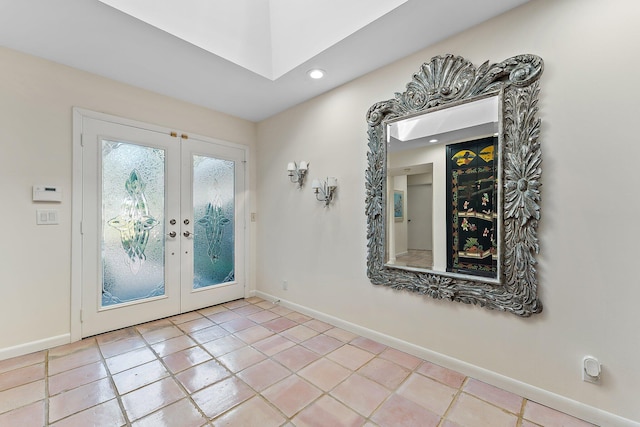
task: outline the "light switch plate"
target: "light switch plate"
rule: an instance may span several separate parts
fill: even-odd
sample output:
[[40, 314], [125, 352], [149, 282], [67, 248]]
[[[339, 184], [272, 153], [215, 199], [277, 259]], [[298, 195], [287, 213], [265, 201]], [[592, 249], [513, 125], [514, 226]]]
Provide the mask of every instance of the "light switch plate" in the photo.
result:
[[37, 209], [36, 212], [36, 223], [39, 225], [55, 225], [59, 224], [59, 211], [55, 209]]

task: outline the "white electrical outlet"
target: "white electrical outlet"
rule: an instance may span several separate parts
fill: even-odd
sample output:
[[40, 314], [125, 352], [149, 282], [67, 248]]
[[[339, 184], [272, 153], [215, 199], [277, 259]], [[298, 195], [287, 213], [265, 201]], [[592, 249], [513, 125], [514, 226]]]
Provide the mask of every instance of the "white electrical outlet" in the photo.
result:
[[601, 365], [597, 358], [590, 356], [584, 356], [582, 363], [582, 377], [583, 381], [599, 384], [601, 379]]
[[283, 290], [287, 290], [288, 288], [288, 282], [287, 280], [283, 280], [282, 284], [282, 288]]

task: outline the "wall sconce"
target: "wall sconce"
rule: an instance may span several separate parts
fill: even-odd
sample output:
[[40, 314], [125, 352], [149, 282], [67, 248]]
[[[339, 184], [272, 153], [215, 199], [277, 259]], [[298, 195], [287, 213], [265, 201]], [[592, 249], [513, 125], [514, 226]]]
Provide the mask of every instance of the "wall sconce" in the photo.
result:
[[326, 206], [328, 206], [332, 199], [335, 191], [337, 187], [337, 179], [334, 177], [329, 177], [324, 180], [314, 179], [312, 183], [312, 187], [318, 201], [324, 201]]
[[287, 167], [288, 171], [288, 175], [292, 183], [297, 183], [300, 188], [303, 186], [305, 176], [308, 170], [308, 166], [309, 164], [305, 161], [300, 161], [300, 164], [298, 165], [294, 162], [289, 162]]

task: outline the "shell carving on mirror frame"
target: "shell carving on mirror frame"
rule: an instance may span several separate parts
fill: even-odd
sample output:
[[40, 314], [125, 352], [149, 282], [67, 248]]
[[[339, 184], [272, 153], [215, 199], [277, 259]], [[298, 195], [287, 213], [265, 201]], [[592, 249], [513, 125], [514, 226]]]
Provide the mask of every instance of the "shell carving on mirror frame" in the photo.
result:
[[[367, 112], [368, 136], [367, 170], [365, 176], [368, 251], [367, 274], [373, 284], [411, 291], [438, 299], [443, 299], [477, 305], [491, 309], [509, 312], [521, 316], [528, 316], [542, 311], [542, 305], [537, 294], [536, 259], [539, 249], [537, 230], [540, 213], [541, 150], [539, 141], [540, 121], [538, 116], [539, 79], [543, 71], [543, 62], [540, 57], [528, 54], [518, 55], [494, 64], [487, 62], [477, 67], [463, 57], [449, 54], [435, 57], [423, 64], [402, 93], [396, 93], [394, 98], [374, 104]], [[502, 94], [502, 171], [503, 206], [502, 211], [502, 252], [500, 284], [484, 281], [480, 278], [469, 280], [428, 271], [420, 272], [389, 267], [384, 265], [385, 235], [386, 149], [384, 127], [386, 121], [425, 112], [431, 109], [492, 94]]]

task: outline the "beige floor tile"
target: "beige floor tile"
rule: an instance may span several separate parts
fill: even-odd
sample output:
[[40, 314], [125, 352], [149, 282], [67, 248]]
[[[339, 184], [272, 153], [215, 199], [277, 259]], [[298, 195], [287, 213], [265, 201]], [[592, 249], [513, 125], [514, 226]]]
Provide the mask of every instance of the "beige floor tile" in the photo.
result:
[[41, 351], [39, 352], [31, 353], [23, 356], [15, 357], [3, 360], [0, 361], [0, 374], [6, 372], [28, 366], [40, 363], [44, 363], [46, 356], [46, 351]]
[[38, 364], [23, 367], [0, 374], [0, 392], [8, 389], [30, 383], [35, 381], [44, 379], [45, 375], [45, 367], [43, 362]]
[[227, 368], [233, 372], [238, 372], [267, 358], [265, 355], [251, 347], [247, 346], [226, 354], [218, 358]]
[[365, 417], [369, 417], [391, 393], [388, 389], [358, 374], [353, 374], [343, 382], [336, 387], [331, 393], [331, 395], [349, 407], [352, 408]]
[[91, 364], [66, 371], [56, 375], [50, 376], [48, 381], [49, 395], [52, 396], [64, 391], [67, 391], [85, 384], [104, 378], [108, 376], [107, 370], [102, 362], [98, 361]]
[[505, 409], [513, 413], [519, 414], [522, 408], [523, 402], [523, 398], [517, 395], [479, 381], [470, 378], [465, 385], [463, 389], [465, 392]]
[[351, 371], [325, 358], [322, 358], [297, 372], [299, 375], [324, 391], [328, 391], [332, 389], [350, 375]]
[[278, 318], [262, 323], [262, 327], [263, 326], [269, 329], [274, 332], [279, 333], [287, 329], [294, 327], [298, 325], [298, 323], [286, 317], [278, 317]]
[[292, 421], [296, 426], [301, 427], [340, 426], [351, 427], [362, 426], [365, 422], [364, 418], [359, 415], [351, 409], [329, 396], [325, 395], [299, 413]]
[[304, 323], [304, 325], [316, 331], [321, 333], [333, 328], [333, 326], [325, 322], [316, 319], [312, 319]]
[[313, 337], [300, 344], [318, 354], [325, 355], [339, 348], [345, 344], [343, 342], [335, 338], [322, 334]]
[[319, 359], [321, 356], [299, 345], [294, 346], [274, 355], [273, 358], [293, 372], [297, 372], [300, 369]]
[[256, 396], [245, 402], [242, 403], [213, 422], [213, 426], [233, 426], [256, 427], [277, 427], [282, 425], [286, 420], [281, 414], [268, 404], [260, 396]]
[[176, 325], [188, 322], [202, 318], [204, 315], [196, 311], [192, 311], [175, 316], [169, 318], [170, 321]]
[[142, 334], [144, 338], [150, 345], [154, 344], [179, 336], [183, 335], [183, 333], [180, 329], [169, 322], [170, 326], [161, 327], [157, 329], [153, 329], [147, 332], [143, 332]]
[[359, 373], [367, 377], [392, 390], [396, 389], [408, 376], [411, 372], [409, 370], [385, 359], [375, 358], [369, 362], [358, 370]]
[[41, 380], [30, 383], [0, 392], [0, 414], [41, 400], [45, 398], [45, 381]]
[[518, 417], [470, 395], [462, 393], [455, 402], [446, 418], [464, 427], [515, 427], [518, 421]]
[[120, 394], [124, 394], [168, 376], [170, 375], [161, 362], [156, 360], [111, 376], [115, 384], [117, 389]]
[[239, 318], [223, 323], [219, 324], [222, 328], [231, 333], [234, 333], [251, 327], [256, 326], [256, 323], [248, 319], [244, 318]]
[[328, 358], [352, 370], [356, 370], [375, 357], [373, 354], [359, 348], [347, 344], [326, 355]]
[[262, 394], [285, 414], [289, 417], [293, 416], [305, 407], [322, 395], [322, 391], [296, 375], [291, 375], [280, 382], [266, 389]]
[[260, 324], [269, 321], [273, 320], [280, 317], [279, 315], [271, 311], [267, 310], [262, 310], [264, 311], [258, 312], [248, 316], [247, 318], [252, 321]]
[[116, 399], [113, 399], [89, 408], [61, 420], [51, 425], [53, 427], [75, 427], [98, 426], [110, 426], [117, 427], [126, 425], [126, 421], [119, 404]]
[[279, 335], [273, 335], [269, 337], [255, 343], [251, 346], [259, 350], [268, 356], [272, 356], [275, 354], [292, 347], [296, 345], [295, 343]]
[[158, 343], [153, 345], [152, 348], [158, 355], [160, 357], [164, 357], [168, 355], [197, 345], [189, 336], [185, 335], [181, 335]]
[[401, 396], [394, 394], [372, 415], [371, 420], [381, 427], [436, 427], [440, 422], [441, 418], [423, 407]]
[[60, 356], [53, 356], [49, 352], [48, 373], [50, 375], [54, 375], [61, 372], [101, 360], [101, 356], [96, 344], [88, 347], [83, 347], [69, 353], [58, 355]]
[[245, 342], [235, 337], [235, 336], [230, 335], [206, 343], [201, 345], [213, 356], [218, 357], [224, 355], [233, 351], [241, 348], [247, 346]]
[[0, 414], [0, 426], [45, 426], [45, 400], [41, 400], [25, 406], [20, 407], [11, 411]]
[[232, 374], [214, 359], [209, 361], [195, 366], [183, 371], [176, 375], [177, 380], [185, 387], [189, 393], [193, 393], [230, 376]]
[[259, 325], [255, 326], [235, 333], [235, 336], [243, 341], [248, 344], [251, 344], [261, 340], [274, 334], [271, 330]]
[[211, 355], [200, 347], [193, 347], [171, 354], [163, 358], [163, 361], [172, 373], [177, 373], [191, 367], [212, 359]]
[[442, 416], [450, 406], [456, 395], [457, 390], [436, 381], [415, 373], [410, 375], [408, 379], [398, 388], [397, 393], [435, 413]]
[[126, 370], [152, 361], [157, 359], [156, 355], [147, 347], [145, 347], [136, 349], [116, 356], [111, 357], [105, 360], [108, 369], [111, 374], [115, 374]]
[[63, 418], [112, 399], [117, 396], [111, 385], [109, 379], [105, 378], [59, 394], [49, 399], [49, 421], [54, 422]]
[[305, 341], [310, 338], [314, 336], [318, 335], [318, 332], [314, 330], [303, 325], [298, 325], [288, 329], [282, 332], [282, 335], [294, 341], [299, 343]]
[[200, 409], [210, 418], [215, 418], [230, 409], [256, 395], [256, 394], [250, 387], [240, 380], [236, 378], [228, 378], [191, 395], [193, 399]]
[[216, 325], [203, 329], [198, 330], [189, 334], [193, 340], [194, 340], [198, 343], [203, 344], [223, 337], [229, 334], [226, 330], [217, 325]]
[[420, 365], [416, 371], [417, 372], [434, 379], [447, 385], [454, 388], [460, 388], [466, 377], [462, 374], [452, 370], [425, 361]]
[[324, 334], [331, 337], [335, 338], [345, 343], [349, 343], [350, 342], [357, 337], [357, 335], [340, 328], [334, 327], [325, 331]]
[[122, 396], [122, 403], [127, 413], [129, 419], [133, 421], [143, 417], [161, 408], [179, 400], [185, 397], [184, 392], [172, 378], [165, 378], [161, 380], [150, 384]]
[[182, 399], [159, 410], [132, 423], [132, 427], [169, 427], [173, 426], [188, 427], [199, 427], [205, 424], [206, 420], [189, 399]]
[[214, 322], [209, 319], [205, 317], [200, 316], [199, 318], [182, 323], [177, 324], [178, 328], [186, 333], [191, 333], [199, 330], [208, 328], [214, 326]]
[[261, 391], [292, 374], [291, 372], [278, 363], [271, 360], [272, 359], [267, 359], [244, 370], [237, 374], [243, 381], [252, 387], [255, 391]]
[[374, 354], [379, 354], [387, 348], [387, 346], [376, 341], [363, 337], [356, 337], [349, 343], [370, 352]]
[[99, 343], [100, 349], [104, 358], [108, 358], [140, 348], [145, 347], [146, 343], [141, 336], [138, 335], [125, 338], [107, 342]]

